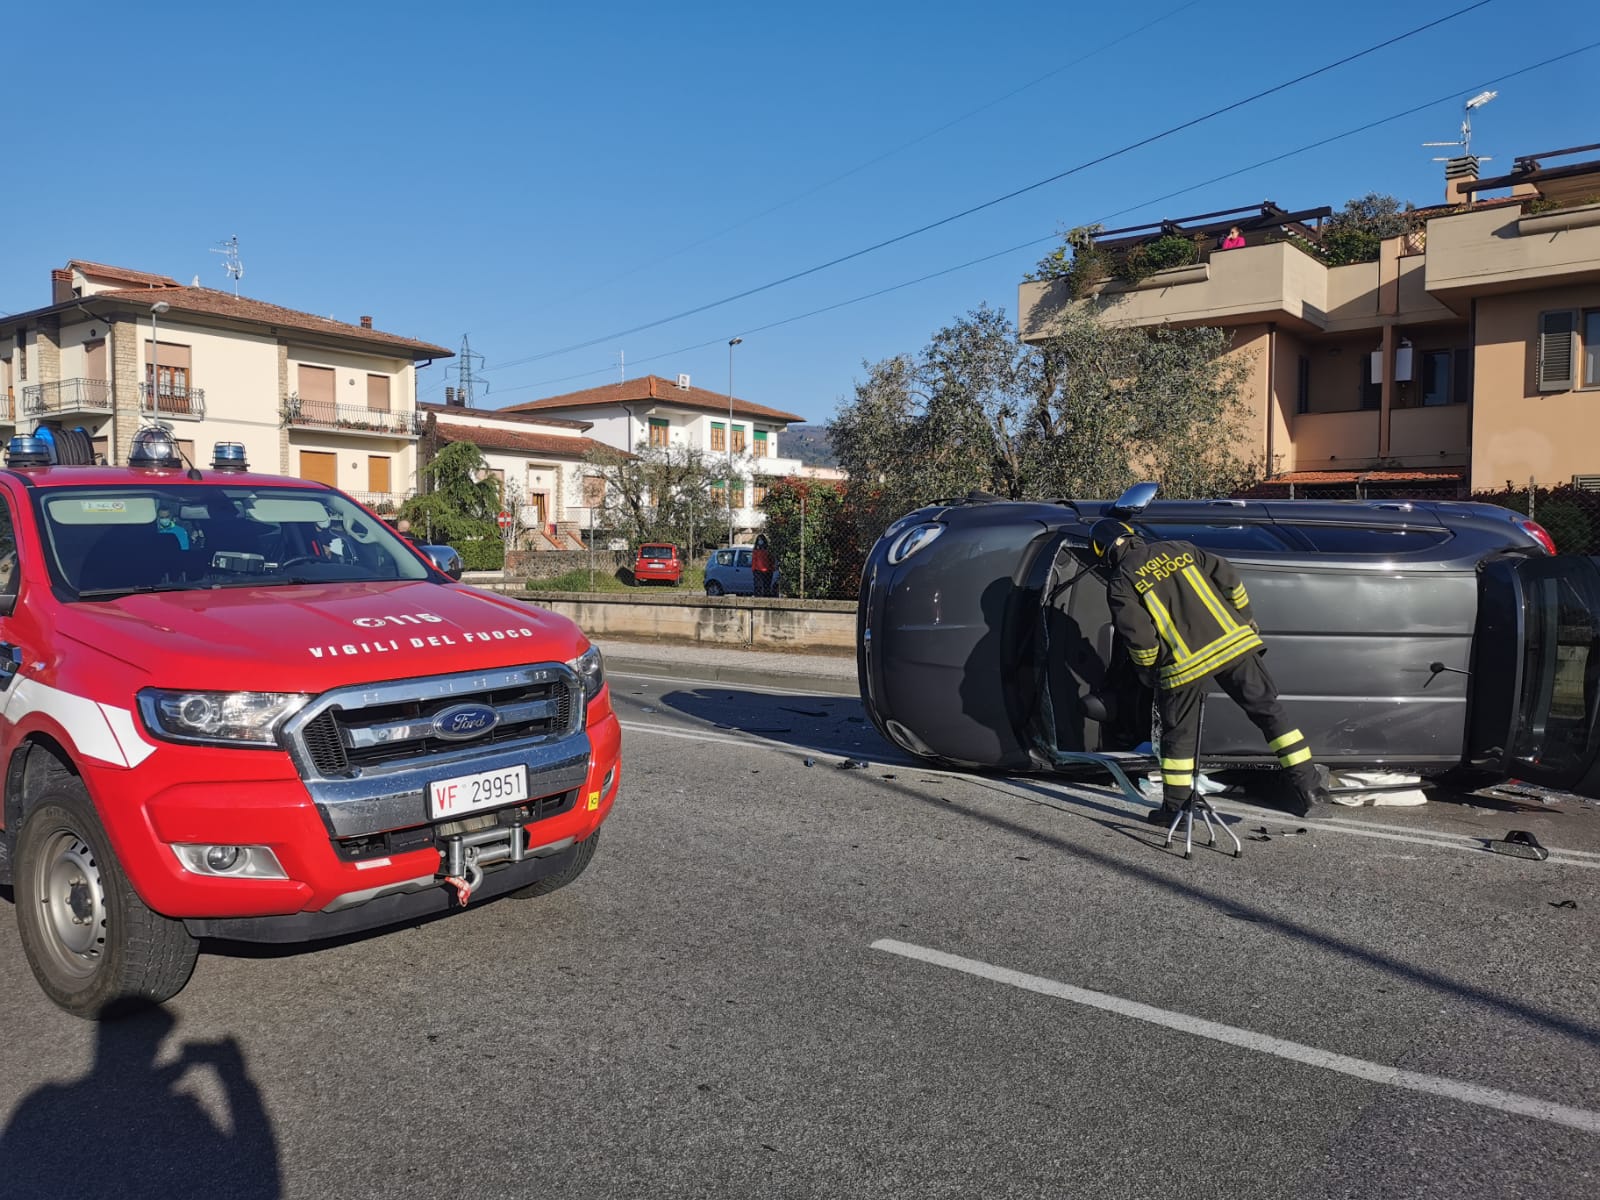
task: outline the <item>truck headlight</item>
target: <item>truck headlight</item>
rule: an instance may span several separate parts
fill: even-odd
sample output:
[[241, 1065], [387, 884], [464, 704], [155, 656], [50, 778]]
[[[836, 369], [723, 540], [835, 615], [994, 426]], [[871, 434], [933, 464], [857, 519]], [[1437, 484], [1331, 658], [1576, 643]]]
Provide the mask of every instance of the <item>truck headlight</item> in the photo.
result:
[[149, 732], [164, 740], [229, 746], [276, 747], [276, 735], [279, 724], [311, 699], [303, 694], [191, 691], [145, 689], [138, 694], [140, 713]]
[[566, 664], [575, 671], [583, 683], [586, 702], [592, 701], [599, 693], [605, 682], [603, 660], [600, 650], [592, 645], [586, 652]]

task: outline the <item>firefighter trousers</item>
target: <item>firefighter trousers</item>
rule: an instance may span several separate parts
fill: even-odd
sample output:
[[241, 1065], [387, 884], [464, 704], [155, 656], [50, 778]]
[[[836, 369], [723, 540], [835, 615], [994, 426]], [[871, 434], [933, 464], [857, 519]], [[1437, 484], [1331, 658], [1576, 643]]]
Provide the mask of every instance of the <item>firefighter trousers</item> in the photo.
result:
[[1207, 677], [1181, 687], [1157, 691], [1157, 704], [1162, 727], [1160, 757], [1165, 808], [1180, 808], [1191, 796], [1194, 781], [1202, 695], [1212, 681], [1244, 711], [1261, 731], [1299, 796], [1309, 801], [1316, 794], [1318, 779], [1310, 749], [1300, 731], [1291, 724], [1279, 701], [1277, 690], [1257, 651], [1244, 656]]

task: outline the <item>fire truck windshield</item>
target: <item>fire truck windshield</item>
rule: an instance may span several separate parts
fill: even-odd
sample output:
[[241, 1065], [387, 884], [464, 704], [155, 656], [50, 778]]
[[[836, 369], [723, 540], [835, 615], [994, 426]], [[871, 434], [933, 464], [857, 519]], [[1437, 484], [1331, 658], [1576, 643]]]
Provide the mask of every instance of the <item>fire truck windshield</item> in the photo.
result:
[[436, 575], [396, 533], [338, 492], [288, 487], [244, 487], [176, 482], [170, 484], [48, 488], [36, 493], [49, 565], [54, 581], [83, 599], [103, 599], [136, 592], [315, 583], [423, 580]]

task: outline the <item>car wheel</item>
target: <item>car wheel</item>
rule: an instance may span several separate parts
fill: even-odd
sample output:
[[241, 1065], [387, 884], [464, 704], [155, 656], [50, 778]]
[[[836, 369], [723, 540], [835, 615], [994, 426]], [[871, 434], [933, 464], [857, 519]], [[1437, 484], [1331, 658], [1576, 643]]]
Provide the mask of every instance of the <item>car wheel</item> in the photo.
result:
[[599, 829], [577, 845], [572, 858], [566, 867], [529, 885], [507, 894], [516, 899], [531, 899], [549, 894], [575, 881], [586, 869], [594, 857], [599, 842]]
[[87, 1019], [112, 1018], [175, 996], [190, 979], [197, 956], [197, 944], [181, 923], [152, 912], [135, 893], [114, 854], [91, 801], [80, 781], [70, 780], [51, 785], [23, 819], [16, 846], [15, 905], [23, 949], [37, 981], [50, 999], [68, 1012]]
[[724, 588], [719, 582], [713, 581], [708, 581], [705, 586], [707, 596], [716, 597], [724, 595]]

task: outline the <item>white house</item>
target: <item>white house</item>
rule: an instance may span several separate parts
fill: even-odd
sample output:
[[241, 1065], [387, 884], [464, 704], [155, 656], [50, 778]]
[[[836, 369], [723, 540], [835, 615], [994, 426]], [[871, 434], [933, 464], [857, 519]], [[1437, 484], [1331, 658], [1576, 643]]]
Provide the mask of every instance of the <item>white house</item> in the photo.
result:
[[[800, 460], [781, 456], [778, 440], [789, 424], [804, 421], [801, 416], [691, 386], [687, 375], [674, 382], [652, 374], [639, 378], [517, 405], [501, 411], [546, 416], [560, 415], [589, 423], [591, 437], [615, 448], [630, 451], [639, 446], [684, 446], [701, 451], [710, 463], [727, 463], [726, 475], [714, 485], [713, 498], [718, 506], [731, 504], [735, 524], [747, 531], [759, 525], [765, 516], [756, 507], [764, 498], [770, 480], [803, 473]], [[723, 490], [731, 478], [731, 491]]]

